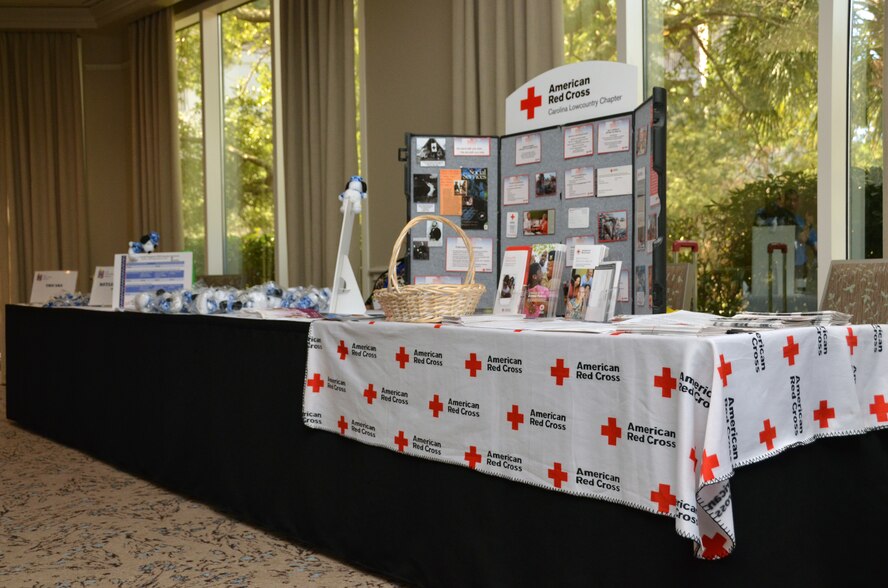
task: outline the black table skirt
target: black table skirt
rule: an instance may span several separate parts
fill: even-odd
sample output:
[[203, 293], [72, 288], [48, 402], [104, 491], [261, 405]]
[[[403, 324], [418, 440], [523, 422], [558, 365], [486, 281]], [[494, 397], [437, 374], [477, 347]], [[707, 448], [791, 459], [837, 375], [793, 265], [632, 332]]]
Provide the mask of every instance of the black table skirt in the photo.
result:
[[737, 547], [723, 562], [694, 560], [691, 543], [675, 534], [673, 520], [610, 503], [544, 490], [473, 472], [466, 468], [418, 459], [304, 427], [301, 423], [302, 382], [305, 368], [307, 324], [197, 316], [172, 316], [7, 306], [7, 409], [9, 419], [37, 433], [89, 453], [124, 470], [351, 563], [406, 583], [427, 586], [507, 586], [690, 585], [845, 585], [882, 579], [888, 544], [888, 432], [822, 440], [739, 470], [732, 481]]

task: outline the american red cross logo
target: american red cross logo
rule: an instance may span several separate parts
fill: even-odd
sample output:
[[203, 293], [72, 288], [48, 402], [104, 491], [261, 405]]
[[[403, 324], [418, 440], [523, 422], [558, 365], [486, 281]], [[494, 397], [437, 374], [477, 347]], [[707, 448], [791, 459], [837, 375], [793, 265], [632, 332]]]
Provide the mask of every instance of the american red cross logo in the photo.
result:
[[724, 557], [728, 555], [725, 545], [727, 538], [719, 533], [716, 533], [711, 537], [704, 535], [701, 541], [704, 550], [703, 557], [707, 559], [712, 559]]
[[793, 366], [795, 363], [795, 357], [799, 352], [799, 345], [794, 340], [794, 336], [787, 336], [787, 345], [783, 347], [783, 357], [787, 359], [790, 366]]
[[694, 470], [696, 470], [697, 464], [697, 458], [695, 448], [691, 448], [689, 456], [689, 458], [693, 463]]
[[814, 411], [814, 420], [819, 422], [820, 428], [829, 428], [829, 419], [835, 418], [835, 409], [828, 406], [827, 400], [820, 400], [819, 408]]
[[363, 395], [367, 400], [368, 404], [372, 405], [377, 396], [377, 392], [374, 388], [374, 386], [371, 382], [368, 387], [364, 390]]
[[467, 452], [464, 453], [464, 458], [469, 464], [470, 469], [475, 469], [481, 460], [481, 455], [477, 451], [476, 446], [472, 445]]
[[527, 112], [527, 119], [530, 120], [535, 118], [535, 109], [542, 106], [542, 97], [535, 94], [535, 87], [531, 85], [528, 89], [526, 98], [520, 101], [520, 110]]
[[408, 443], [408, 439], [405, 436], [403, 431], [399, 430], [398, 436], [394, 437], [394, 442], [398, 447], [399, 452], [403, 452], [405, 447]]
[[439, 329], [443, 326], [439, 323], [437, 324], [435, 324], [433, 328]]
[[732, 374], [731, 362], [725, 362], [724, 355], [720, 353], [720, 365], [717, 369], [719, 376], [721, 377], [723, 386], [725, 387], [728, 385], [727, 381], [727, 377]]
[[614, 447], [617, 443], [617, 439], [622, 437], [622, 429], [617, 424], [616, 418], [612, 417], [608, 417], [608, 421], [607, 425], [601, 425], [601, 435], [608, 437], [608, 444]]
[[874, 403], [869, 405], [870, 411], [871, 414], [876, 415], [878, 422], [884, 422], [888, 421], [888, 404], [885, 400], [884, 395], [876, 395], [874, 398]]
[[312, 379], [306, 382], [307, 385], [312, 388], [312, 392], [318, 393], [320, 389], [324, 386], [324, 381], [318, 373], [315, 373]]
[[675, 390], [677, 385], [677, 381], [671, 374], [671, 368], [667, 367], [663, 367], [661, 375], [655, 375], [654, 380], [654, 387], [659, 387], [661, 390], [662, 397], [667, 398], [671, 398], [672, 390]]
[[553, 481], [555, 488], [561, 488], [561, 484], [567, 481], [568, 477], [567, 472], [562, 470], [562, 465], [558, 462], [554, 462], [553, 468], [548, 469], [548, 475]]
[[675, 495], [671, 494], [670, 489], [671, 491], [670, 485], [661, 483], [660, 482], [658, 491], [651, 491], [650, 496], [651, 501], [658, 503], [658, 512], [666, 514], [670, 513], [670, 506], [674, 506], [678, 503]]
[[348, 427], [348, 423], [344, 416], [341, 416], [337, 424], [340, 430], [342, 435], [344, 435]]
[[476, 377], [477, 372], [482, 369], [482, 364], [477, 358], [475, 353], [471, 353], [470, 358], [465, 361], [465, 368], [470, 371], [470, 377]]
[[852, 327], [847, 327], [848, 334], [846, 337], [846, 341], [849, 347], [850, 351], [850, 355], [854, 355], [854, 349], [858, 343], [858, 338], [853, 332]]
[[343, 340], [340, 340], [337, 349], [340, 356], [340, 360], [345, 360], [348, 355], [348, 347], [345, 345]]
[[444, 405], [440, 402], [439, 395], [435, 394], [433, 398], [429, 403], [429, 408], [433, 413], [434, 418], [438, 418], [440, 412], [444, 410]]
[[706, 451], [704, 448], [701, 467], [701, 473], [703, 480], [707, 482], [712, 480], [715, 476], [713, 470], [720, 466], [717, 454], [707, 455]]
[[773, 450], [774, 446], [773, 441], [776, 437], [776, 429], [771, 424], [769, 419], [765, 419], [763, 422], [764, 429], [759, 432], [759, 436], [760, 442], [766, 444], [768, 452], [769, 451]]
[[400, 365], [400, 369], [405, 369], [405, 365], [409, 362], [410, 358], [409, 354], [406, 353], [405, 347], [401, 346], [398, 353], [395, 356], [396, 361], [398, 361]]
[[552, 377], [556, 378], [556, 385], [561, 386], [563, 385], [564, 380], [570, 377], [570, 370], [564, 365], [564, 361], [562, 358], [558, 358], [555, 366], [551, 366], [550, 373]]
[[512, 405], [512, 410], [506, 413], [507, 415], [507, 420], [511, 422], [512, 430], [518, 430], [520, 424], [524, 423], [524, 416], [521, 412], [520, 414], [518, 405]]

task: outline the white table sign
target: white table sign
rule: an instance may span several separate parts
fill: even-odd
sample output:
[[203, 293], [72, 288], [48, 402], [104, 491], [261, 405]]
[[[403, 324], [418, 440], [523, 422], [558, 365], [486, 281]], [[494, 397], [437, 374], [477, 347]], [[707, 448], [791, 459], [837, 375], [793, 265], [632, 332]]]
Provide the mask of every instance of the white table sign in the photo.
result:
[[35, 272], [31, 291], [30, 304], [43, 304], [47, 302], [52, 298], [65, 292], [75, 292], [78, 272], [67, 270], [65, 271], [39, 271]]
[[92, 286], [91, 290], [89, 306], [111, 306], [113, 298], [114, 274], [114, 266], [97, 266], [94, 273]]

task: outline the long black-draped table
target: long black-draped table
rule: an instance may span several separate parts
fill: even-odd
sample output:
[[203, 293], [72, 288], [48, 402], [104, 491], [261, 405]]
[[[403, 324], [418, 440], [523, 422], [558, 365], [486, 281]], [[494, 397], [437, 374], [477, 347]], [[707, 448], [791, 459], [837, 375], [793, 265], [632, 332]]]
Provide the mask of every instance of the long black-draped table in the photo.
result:
[[683, 540], [676, 538], [674, 521], [627, 507], [479, 474], [466, 467], [418, 459], [302, 425], [302, 391], [308, 343], [308, 324], [200, 316], [172, 316], [7, 306], [7, 417], [32, 431], [85, 451], [116, 466], [357, 565], [414, 584], [432, 586], [596, 585], [605, 583], [701, 585], [712, 581], [725, 585], [830, 584], [875, 581], [883, 575], [888, 502], [888, 435], [885, 431], [823, 439], [739, 469], [732, 478], [733, 512], [740, 540], [731, 556], [716, 562], [696, 560]]

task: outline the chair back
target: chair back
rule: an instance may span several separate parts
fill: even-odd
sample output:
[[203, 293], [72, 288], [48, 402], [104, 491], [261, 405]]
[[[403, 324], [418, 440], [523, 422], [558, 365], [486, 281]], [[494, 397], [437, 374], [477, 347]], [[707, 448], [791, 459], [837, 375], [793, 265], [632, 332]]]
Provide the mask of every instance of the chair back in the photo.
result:
[[674, 310], [683, 310], [696, 311], [696, 277], [694, 271], [694, 265], [690, 263], [667, 263], [667, 306]]
[[888, 261], [881, 259], [867, 259], [865, 260], [833, 260], [830, 265], [825, 289], [820, 304], [820, 310], [833, 310], [851, 314], [853, 324], [888, 324]]

